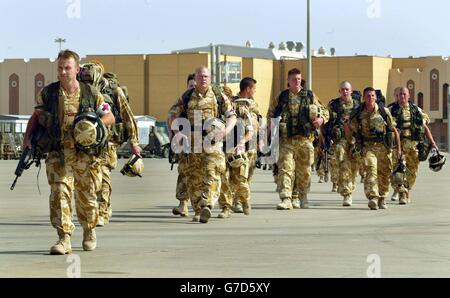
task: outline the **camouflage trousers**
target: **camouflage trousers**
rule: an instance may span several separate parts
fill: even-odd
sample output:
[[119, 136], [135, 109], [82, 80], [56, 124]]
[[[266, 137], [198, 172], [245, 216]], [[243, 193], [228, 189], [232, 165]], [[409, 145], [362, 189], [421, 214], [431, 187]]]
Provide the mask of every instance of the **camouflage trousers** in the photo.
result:
[[226, 172], [220, 177], [222, 178], [221, 191], [219, 201], [220, 208], [228, 207], [229, 209], [235, 203], [240, 202], [241, 204], [250, 202], [249, 172], [250, 170], [250, 160], [249, 160], [239, 168], [234, 168], [227, 164], [226, 168]]
[[189, 199], [187, 188], [186, 177], [187, 177], [186, 172], [187, 170], [188, 172], [187, 160], [187, 156], [184, 154], [179, 154], [178, 159], [178, 168], [177, 166], [178, 175], [176, 189], [176, 199], [180, 201], [184, 201]]
[[117, 145], [109, 144], [101, 163], [102, 178], [101, 189], [97, 194], [97, 199], [99, 206], [99, 214], [104, 220], [107, 224], [112, 216], [111, 202], [112, 188], [111, 175], [111, 171], [116, 168], [118, 163], [116, 149], [117, 151]]
[[[75, 227], [72, 221], [72, 201], [75, 201], [76, 211], [78, 220], [84, 229], [91, 229], [95, 228], [98, 220], [98, 212], [97, 193], [101, 186], [102, 177], [100, 161], [96, 158], [82, 152], [78, 152], [73, 148], [63, 149], [63, 159], [59, 152], [50, 152], [46, 160], [46, 172], [51, 191], [49, 199], [51, 224], [56, 229], [59, 236], [62, 237], [65, 233], [70, 235], [74, 232]], [[61, 160], [65, 161], [62, 166]]]
[[359, 161], [352, 156], [348, 143], [348, 142], [344, 139], [332, 145], [332, 149], [334, 152], [334, 160], [335, 164], [333, 170], [337, 172], [338, 179], [337, 180], [338, 188], [338, 192], [343, 196], [347, 196], [352, 194], [356, 188], [356, 176], [358, 172], [359, 166]]
[[364, 160], [362, 159], [358, 159], [358, 169], [359, 175], [363, 178], [365, 177], [364, 162]]
[[210, 153], [189, 153], [187, 159], [187, 164], [190, 170], [186, 172], [186, 176], [187, 188], [190, 198], [192, 206], [195, 212], [200, 212], [201, 208], [205, 206], [209, 206], [212, 209], [219, 198], [221, 187], [221, 177], [226, 171], [225, 157], [223, 152], [216, 152]]
[[280, 143], [280, 151], [278, 163], [279, 168], [278, 181], [280, 199], [288, 198], [292, 198], [293, 193], [293, 189], [297, 190], [300, 198], [306, 197], [310, 187], [311, 179], [311, 167], [314, 161], [314, 149], [311, 138], [299, 136], [295, 136], [291, 138], [281, 138]]
[[395, 191], [402, 193], [406, 193], [406, 196], [409, 197], [409, 191], [411, 190], [415, 183], [418, 171], [419, 164], [420, 162], [418, 157], [417, 142], [406, 139], [401, 140], [401, 146], [404, 159], [406, 163], [406, 168], [407, 168], [405, 176], [405, 180], [403, 185], [392, 185]]
[[250, 183], [254, 173], [256, 167], [257, 153], [255, 152], [250, 151], [246, 153], [249, 161], [249, 168], [248, 179], [248, 183]]
[[370, 200], [371, 199], [386, 198], [389, 191], [390, 179], [392, 171], [392, 150], [387, 149], [383, 143], [366, 142], [363, 150], [364, 170], [365, 174], [364, 181], [364, 188], [366, 197]]
[[[316, 174], [320, 177], [324, 178], [325, 176], [324, 162], [322, 158], [320, 161], [319, 169], [316, 172]], [[317, 168], [317, 164], [319, 161], [320, 157], [319, 146], [316, 146], [314, 150], [314, 162], [313, 166], [316, 168]]]
[[339, 180], [339, 175], [340, 175], [339, 171], [340, 163], [340, 158], [339, 154], [343, 153], [341, 152], [336, 152], [337, 146], [336, 148], [336, 144], [333, 144], [330, 149], [329, 160], [329, 165], [330, 179], [333, 184], [338, 184]]

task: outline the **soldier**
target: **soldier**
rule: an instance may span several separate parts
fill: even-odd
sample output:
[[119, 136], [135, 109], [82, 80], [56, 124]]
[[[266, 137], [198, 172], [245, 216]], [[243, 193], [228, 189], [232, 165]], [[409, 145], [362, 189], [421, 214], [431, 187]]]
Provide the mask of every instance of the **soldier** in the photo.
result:
[[359, 163], [357, 159], [351, 155], [351, 145], [356, 141], [352, 139], [350, 144], [345, 137], [344, 128], [344, 123], [349, 122], [351, 116], [359, 107], [359, 101], [352, 98], [352, 85], [347, 81], [345, 81], [340, 84], [339, 94], [340, 92], [340, 97], [330, 101], [328, 105], [328, 109], [330, 116], [329, 124], [332, 143], [332, 150], [334, 153], [334, 169], [338, 174], [338, 191], [343, 198], [343, 206], [347, 207], [352, 205], [352, 194], [356, 187], [356, 176], [358, 171]]
[[249, 184], [254, 170], [256, 159], [256, 132], [258, 128], [258, 112], [256, 103], [253, 98], [256, 91], [256, 80], [247, 76], [240, 83], [240, 91], [238, 95], [233, 97], [232, 104], [238, 118], [238, 124], [234, 130], [233, 140], [227, 139], [227, 149], [230, 143], [232, 152], [227, 152], [227, 172], [222, 178], [222, 191], [219, 200], [222, 210], [218, 218], [229, 218], [232, 204], [234, 212], [249, 215], [251, 211], [250, 198], [250, 188]]
[[356, 158], [360, 152], [364, 161], [365, 172], [364, 187], [366, 196], [369, 201], [368, 205], [371, 210], [386, 209], [387, 207], [385, 200], [389, 190], [389, 185], [392, 168], [392, 149], [394, 137], [396, 141], [396, 149], [399, 157], [401, 153], [399, 136], [389, 110], [381, 104], [377, 104], [377, 99], [376, 90], [371, 87], [367, 87], [364, 91], [364, 102], [351, 117], [351, 123], [344, 123], [345, 134], [348, 142], [352, 143], [352, 137], [355, 137], [356, 141], [352, 150]]
[[427, 125], [429, 118], [418, 106], [409, 101], [410, 95], [408, 88], [402, 86], [398, 91], [397, 96], [398, 100], [390, 106], [390, 111], [396, 123], [396, 127], [400, 133], [401, 145], [402, 150], [401, 155], [404, 159], [406, 163], [406, 167], [405, 176], [403, 184], [395, 184], [393, 185], [395, 193], [399, 194], [399, 204], [403, 205], [409, 203], [410, 199], [409, 195], [410, 191], [414, 185], [418, 171], [419, 160], [418, 153], [418, 143], [423, 141], [426, 136], [431, 147], [439, 151], [439, 150]]
[[[402, 87], [396, 87], [394, 90], [394, 99], [392, 103], [388, 105], [389, 110], [395, 103], [398, 103], [399, 96], [399, 92], [401, 88]], [[391, 201], [397, 201], [399, 198], [399, 193], [398, 193], [394, 184], [392, 184], [393, 190], [394, 190], [392, 195], [391, 197]], [[393, 181], [394, 180], [391, 180], [391, 184]], [[395, 155], [395, 152], [394, 153]]]
[[[110, 136], [107, 148], [102, 155], [102, 183], [101, 190], [97, 193], [97, 198], [99, 205], [99, 216], [97, 226], [101, 227], [108, 223], [112, 215], [111, 200], [112, 188], [111, 175], [111, 171], [117, 167], [117, 148], [125, 142], [129, 142], [132, 154], [136, 155], [140, 157], [141, 149], [138, 140], [137, 124], [127, 98], [123, 90], [119, 85], [116, 76], [111, 73], [104, 74], [103, 66], [98, 62], [91, 62], [83, 65], [81, 71], [80, 80], [91, 85], [99, 90], [109, 104], [116, 120], [114, 125], [109, 128], [110, 132]], [[89, 74], [83, 74], [84, 71]]]
[[[186, 161], [186, 157], [184, 153], [177, 154], [178, 165], [177, 172], [178, 170], [178, 175], [176, 189], [176, 199], [179, 200], [179, 205], [173, 208], [172, 213], [175, 215], [179, 215], [183, 217], [189, 216], [188, 205], [188, 201], [189, 199], [187, 189], [186, 174], [184, 173], [188, 170]], [[187, 89], [189, 90], [195, 88], [196, 83], [195, 82], [195, 74], [189, 74], [187, 78]], [[171, 116], [172, 111], [176, 110], [176, 107], [174, 105], [169, 112], [169, 118], [167, 122], [168, 124], [170, 134], [172, 133], [169, 123]], [[170, 135], [170, 139], [174, 136]]]
[[[275, 98], [270, 101], [268, 113], [269, 127], [271, 119], [277, 118], [281, 115], [281, 120], [279, 124], [279, 154], [278, 165], [279, 171], [278, 176], [278, 184], [280, 189], [279, 196], [282, 202], [276, 206], [278, 210], [286, 210], [294, 208], [308, 208], [307, 192], [309, 191], [311, 175], [311, 167], [314, 161], [314, 150], [313, 146], [314, 134], [314, 130], [320, 127], [328, 118], [328, 112], [320, 102], [318, 98], [309, 90], [303, 89], [301, 85], [302, 79], [300, 70], [293, 68], [288, 73], [289, 89], [284, 90]], [[300, 199], [292, 200], [293, 187], [298, 191]]]
[[100, 159], [96, 155], [87, 153], [78, 148], [91, 138], [92, 131], [83, 131], [83, 126], [90, 128], [92, 124], [81, 121], [82, 125], [74, 129], [74, 122], [88, 114], [92, 116], [98, 115], [96, 126], [102, 127], [114, 124], [114, 116], [110, 111], [110, 107], [98, 91], [86, 84], [77, 81], [77, 74], [80, 70], [78, 53], [65, 49], [58, 54], [58, 82], [46, 86], [39, 94], [36, 108], [29, 121], [24, 140], [24, 146], [31, 148], [30, 136], [40, 124], [44, 128], [49, 137], [48, 149], [49, 153], [46, 159], [46, 167], [48, 182], [51, 188], [50, 201], [50, 218], [52, 226], [57, 230], [59, 241], [49, 249], [51, 254], [64, 254], [71, 253], [71, 242], [70, 238], [74, 231], [75, 227], [72, 221], [71, 206], [73, 193], [72, 180], [74, 185], [76, 209], [78, 220], [83, 228], [83, 249], [87, 251], [96, 249], [96, 238], [95, 229], [98, 219], [98, 212], [97, 193], [100, 188], [102, 179]]
[[[219, 197], [221, 186], [221, 176], [225, 171], [226, 167], [223, 149], [223, 138], [229, 133], [236, 123], [236, 116], [232, 108], [230, 101], [218, 86], [210, 86], [211, 76], [208, 68], [203, 66], [196, 69], [195, 75], [196, 85], [195, 89], [187, 90], [178, 101], [170, 122], [171, 127], [174, 132], [175, 143], [179, 144], [183, 141], [189, 143], [191, 148], [187, 158], [189, 169], [187, 173], [188, 191], [195, 214], [193, 220], [195, 222], [207, 223], [211, 216], [211, 211]], [[174, 125], [173, 120], [186, 116], [190, 124], [190, 129], [185, 127], [187, 123]], [[227, 119], [226, 126], [221, 122], [219, 118]], [[178, 130], [182, 125], [183, 131]]]

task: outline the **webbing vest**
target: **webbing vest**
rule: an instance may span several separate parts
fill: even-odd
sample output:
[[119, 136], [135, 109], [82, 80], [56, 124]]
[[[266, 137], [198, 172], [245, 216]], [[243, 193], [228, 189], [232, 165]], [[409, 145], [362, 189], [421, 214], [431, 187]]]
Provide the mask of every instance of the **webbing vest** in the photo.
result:
[[[372, 133], [371, 132], [369, 137], [365, 136], [362, 135], [362, 133], [358, 133], [356, 137], [359, 142], [369, 141], [378, 142], [386, 142], [386, 138], [388, 134], [391, 136], [387, 137], [393, 141], [393, 135], [392, 137], [393, 132], [386, 127], [386, 129], [383, 134], [378, 134]], [[356, 117], [358, 124], [359, 130], [362, 131], [362, 117], [365, 106], [364, 102], [358, 108], [354, 110], [354, 112], [351, 117], [351, 119], [355, 118]], [[378, 110], [381, 116], [386, 124], [388, 121], [388, 116], [382, 103], [378, 103], [379, 110], [378, 108]], [[391, 142], [391, 140], [388, 141]]]
[[[390, 105], [392, 115], [396, 120], [397, 127], [400, 131], [400, 138], [409, 138], [414, 141], [422, 141], [424, 137], [423, 120], [422, 114], [420, 112], [417, 106], [410, 102], [408, 102], [410, 114], [411, 118], [409, 123], [405, 122], [403, 112], [400, 104], [396, 102]], [[409, 137], [404, 136], [404, 132], [407, 128], [411, 130], [411, 136]]]
[[[331, 119], [328, 123], [328, 132], [334, 142], [338, 142], [340, 140], [345, 137], [344, 128], [344, 123], [343, 119], [345, 111], [343, 106], [339, 97], [330, 101], [330, 107], [332, 112]], [[353, 111], [357, 110], [360, 105], [360, 101], [356, 98], [352, 97], [353, 107]], [[336, 116], [333, 115], [336, 114]]]
[[289, 88], [280, 93], [279, 98], [278, 104], [275, 110], [274, 117], [275, 118], [282, 116], [282, 119], [286, 119], [287, 123], [287, 131], [288, 137], [292, 137], [298, 135], [306, 137], [310, 136], [314, 133], [314, 129], [311, 125], [309, 117], [309, 106], [314, 103], [314, 98], [312, 90], [301, 89], [299, 94], [300, 100], [298, 114], [293, 116], [290, 110], [289, 97]]
[[[216, 85], [211, 86], [211, 87], [216, 99], [218, 107], [218, 111], [216, 111], [216, 115], [220, 117], [224, 116], [226, 111], [225, 108], [225, 100], [222, 94], [223, 92], [221, 87]], [[187, 117], [188, 104], [194, 91], [195, 91], [195, 88], [192, 88], [188, 90], [182, 95], [183, 108], [183, 112], [180, 117], [188, 118]]]
[[[47, 86], [42, 90], [42, 98], [45, 112], [49, 113], [49, 115], [53, 118], [51, 122], [51, 127], [47, 127], [48, 135], [50, 144], [49, 145], [49, 151], [61, 151], [61, 129], [59, 116], [59, 96], [60, 82], [54, 82]], [[96, 107], [96, 103], [97, 99], [95, 95], [97, 91], [96, 91], [89, 85], [79, 81], [80, 93], [80, 104], [78, 114], [85, 112], [94, 111], [95, 113]]]

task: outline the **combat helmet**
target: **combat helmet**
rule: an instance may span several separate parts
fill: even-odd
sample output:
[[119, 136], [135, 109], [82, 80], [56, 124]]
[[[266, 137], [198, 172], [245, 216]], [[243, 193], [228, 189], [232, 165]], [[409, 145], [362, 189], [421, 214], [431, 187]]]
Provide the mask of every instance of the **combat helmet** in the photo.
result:
[[104, 146], [107, 140], [108, 136], [108, 131], [105, 126], [96, 113], [92, 112], [83, 112], [76, 116], [74, 122], [74, 137], [77, 149], [78, 149], [90, 154], [94, 153], [98, 153], [100, 148]]
[[80, 72], [79, 72], [77, 77], [79, 81], [98, 87], [103, 78], [102, 79], [104, 72], [104, 68], [102, 64], [100, 62], [96, 61], [90, 61], [90, 62], [80, 65]]
[[120, 172], [124, 175], [131, 177], [135, 177], [137, 176], [142, 178], [142, 176], [141, 175], [144, 169], [144, 164], [142, 158], [134, 154], [133, 154], [126, 164], [123, 167]]
[[436, 172], [440, 171], [445, 164], [446, 160], [446, 158], [445, 156], [441, 154], [435, 149], [433, 149], [431, 153], [431, 155], [429, 159], [428, 158], [429, 163], [429, 167], [432, 171]]
[[392, 174], [392, 183], [399, 186], [403, 185], [405, 181], [406, 167], [406, 163], [402, 156], [399, 161]]
[[242, 154], [229, 154], [227, 157], [227, 161], [230, 166], [234, 168], [238, 168], [245, 164], [248, 159], [247, 158], [245, 154], [241, 153]]

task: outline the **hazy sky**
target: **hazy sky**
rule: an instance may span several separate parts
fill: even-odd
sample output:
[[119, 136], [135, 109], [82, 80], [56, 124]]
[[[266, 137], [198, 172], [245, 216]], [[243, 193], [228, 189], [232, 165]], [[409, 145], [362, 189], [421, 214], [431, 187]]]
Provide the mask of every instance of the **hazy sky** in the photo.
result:
[[[57, 56], [58, 46], [53, 40], [59, 36], [68, 40], [62, 47], [77, 50], [83, 57], [87, 54], [128, 54], [167, 53], [174, 50], [207, 45], [211, 42], [242, 45], [250, 39], [254, 46], [266, 48], [272, 40], [277, 46], [282, 41], [301, 41], [306, 45], [306, 0], [261, 0], [257, 1], [233, 0], [194, 0], [190, 1], [172, 0], [38, 0], [0, 0], [0, 59], [11, 58], [45, 58]], [[449, 0], [312, 0], [312, 46], [315, 50], [321, 46], [328, 48], [335, 47], [338, 55], [360, 54], [401, 57], [434, 55], [450, 56], [449, 9]]]

